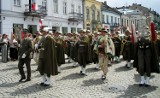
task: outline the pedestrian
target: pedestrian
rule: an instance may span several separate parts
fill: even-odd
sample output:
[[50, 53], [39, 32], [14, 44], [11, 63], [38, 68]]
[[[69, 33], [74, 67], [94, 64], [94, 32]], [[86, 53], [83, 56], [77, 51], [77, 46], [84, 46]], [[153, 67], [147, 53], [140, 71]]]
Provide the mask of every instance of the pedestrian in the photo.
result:
[[42, 82], [39, 84], [42, 86], [48, 86], [50, 85], [50, 81], [51, 75], [56, 75], [58, 74], [57, 67], [57, 60], [55, 50], [55, 43], [53, 37], [52, 38], [50, 34], [49, 36], [49, 29], [48, 27], [44, 27], [42, 30], [43, 37], [42, 38], [38, 47], [39, 47], [40, 52], [39, 57], [39, 61], [38, 65], [39, 63], [38, 67], [39, 65], [38, 69], [42, 78]]
[[8, 51], [7, 53], [8, 48], [8, 46], [7, 48], [8, 42], [7, 36], [8, 35], [4, 34], [2, 36], [2, 45], [3, 43], [2, 48], [2, 62], [5, 63], [9, 60], [7, 60], [8, 58]]
[[[31, 79], [31, 69], [30, 65], [31, 61], [31, 52], [33, 51], [32, 42], [30, 38], [28, 37], [28, 33], [30, 33], [26, 30], [24, 30], [24, 38], [21, 43], [20, 46], [18, 55], [19, 59], [18, 65], [20, 76], [21, 74], [21, 79], [18, 81], [21, 82], [25, 79], [26, 79], [25, 82], [32, 80]], [[24, 63], [26, 65], [27, 71], [27, 79], [24, 72], [24, 68], [23, 70], [24, 67]]]

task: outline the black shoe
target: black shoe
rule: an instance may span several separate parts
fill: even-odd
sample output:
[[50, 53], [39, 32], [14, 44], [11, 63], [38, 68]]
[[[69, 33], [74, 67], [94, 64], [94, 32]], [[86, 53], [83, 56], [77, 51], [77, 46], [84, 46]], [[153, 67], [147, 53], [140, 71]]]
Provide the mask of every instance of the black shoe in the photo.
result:
[[46, 86], [46, 87], [51, 85], [49, 84], [45, 84], [45, 83], [41, 86]]
[[144, 84], [145, 87], [150, 87], [150, 85], [148, 84]]
[[22, 77], [19, 81], [19, 82], [23, 82], [23, 81], [25, 78], [26, 77]]
[[25, 82], [31, 81], [31, 79], [26, 79]]
[[106, 76], [104, 75], [102, 75], [101, 79], [104, 80], [106, 79]]
[[44, 82], [41, 82], [40, 85], [43, 86], [44, 84]]
[[146, 84], [139, 84], [139, 87], [141, 87], [145, 85]]

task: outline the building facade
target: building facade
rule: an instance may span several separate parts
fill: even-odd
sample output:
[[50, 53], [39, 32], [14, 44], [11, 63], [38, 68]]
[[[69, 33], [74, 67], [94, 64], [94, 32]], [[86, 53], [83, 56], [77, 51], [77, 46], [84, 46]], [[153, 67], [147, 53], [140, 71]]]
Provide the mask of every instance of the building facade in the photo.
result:
[[9, 35], [11, 35], [11, 32], [15, 32], [16, 34], [20, 36], [22, 31], [24, 28], [27, 29], [33, 34], [40, 29], [40, 19], [43, 19], [42, 24], [43, 27], [48, 26], [52, 28], [54, 32], [62, 32], [60, 33], [74, 32], [74, 33], [78, 31], [83, 28], [83, 15], [82, 4], [82, 0], [37, 0], [1, 0], [1, 15], [0, 13], [1, 19], [1, 33], [5, 33]]
[[102, 5], [102, 27], [106, 29], [108, 29], [108, 31], [112, 31], [116, 29], [120, 28], [121, 24], [121, 13], [115, 9], [108, 6], [106, 2], [105, 1]]
[[101, 9], [101, 2], [99, 2], [95, 0], [84, 0], [84, 29], [89, 30], [92, 32], [102, 28], [102, 19], [101, 14], [102, 16]]

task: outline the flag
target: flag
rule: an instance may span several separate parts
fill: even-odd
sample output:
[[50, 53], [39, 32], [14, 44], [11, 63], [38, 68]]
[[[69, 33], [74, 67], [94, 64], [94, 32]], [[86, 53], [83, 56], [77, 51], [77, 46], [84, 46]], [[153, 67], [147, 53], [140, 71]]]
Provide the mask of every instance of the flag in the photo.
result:
[[154, 41], [155, 43], [156, 39], [156, 35], [155, 26], [154, 22], [151, 22], [150, 25], [151, 33], [151, 37], [152, 41]]
[[132, 38], [132, 42], [133, 44], [137, 42], [136, 31], [135, 30], [135, 26], [132, 22], [131, 27]]
[[34, 1], [34, 3], [32, 3], [32, 10], [35, 11], [37, 10], [37, 5]]
[[42, 19], [40, 19], [39, 22], [39, 29], [42, 29]]

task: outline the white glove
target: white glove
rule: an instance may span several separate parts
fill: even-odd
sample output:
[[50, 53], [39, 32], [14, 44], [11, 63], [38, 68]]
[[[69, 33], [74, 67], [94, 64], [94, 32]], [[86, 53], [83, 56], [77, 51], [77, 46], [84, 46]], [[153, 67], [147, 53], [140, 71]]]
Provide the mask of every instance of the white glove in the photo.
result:
[[22, 58], [25, 58], [26, 56], [26, 54], [24, 54], [23, 53]]
[[38, 49], [38, 44], [35, 44], [35, 49]]

